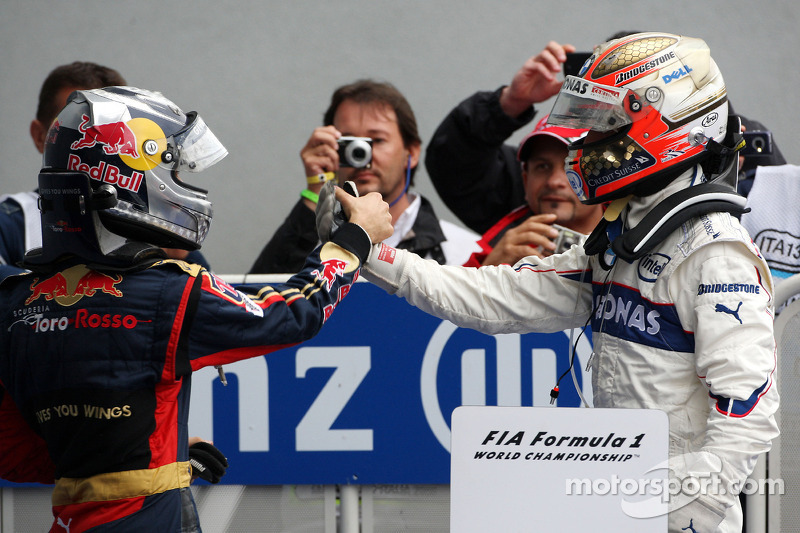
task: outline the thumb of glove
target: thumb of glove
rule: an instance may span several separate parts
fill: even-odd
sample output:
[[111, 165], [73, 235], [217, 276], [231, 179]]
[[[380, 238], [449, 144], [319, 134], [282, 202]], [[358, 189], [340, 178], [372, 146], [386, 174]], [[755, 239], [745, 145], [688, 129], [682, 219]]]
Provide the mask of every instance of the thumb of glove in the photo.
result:
[[[341, 205], [335, 198], [335, 185], [330, 181], [324, 184], [320, 192], [316, 210], [316, 223], [317, 233], [320, 241], [324, 243], [330, 241], [333, 235], [347, 220]], [[358, 192], [353, 181], [348, 181], [341, 187], [353, 196], [358, 197]]]

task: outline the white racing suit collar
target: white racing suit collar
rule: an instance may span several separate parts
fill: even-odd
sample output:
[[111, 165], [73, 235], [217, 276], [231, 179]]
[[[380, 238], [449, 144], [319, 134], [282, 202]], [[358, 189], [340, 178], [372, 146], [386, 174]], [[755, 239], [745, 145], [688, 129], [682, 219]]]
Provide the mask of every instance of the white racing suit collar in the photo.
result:
[[633, 196], [628, 203], [627, 208], [623, 211], [622, 215], [625, 225], [625, 231], [638, 225], [644, 218], [649, 213], [664, 200], [670, 196], [682, 190], [690, 188], [703, 182], [703, 173], [699, 166], [695, 166], [681, 174], [663, 189], [654, 194], [644, 197]]
[[617, 256], [630, 262], [642, 257], [664, 240], [669, 234], [691, 218], [712, 212], [729, 212], [738, 217], [744, 212], [745, 199], [724, 183], [704, 182], [701, 168], [697, 166], [679, 175], [662, 190], [648, 197], [632, 197], [618, 220], [610, 221], [603, 218], [584, 245], [587, 255], [601, 254], [601, 264], [605, 268], [611, 268]]

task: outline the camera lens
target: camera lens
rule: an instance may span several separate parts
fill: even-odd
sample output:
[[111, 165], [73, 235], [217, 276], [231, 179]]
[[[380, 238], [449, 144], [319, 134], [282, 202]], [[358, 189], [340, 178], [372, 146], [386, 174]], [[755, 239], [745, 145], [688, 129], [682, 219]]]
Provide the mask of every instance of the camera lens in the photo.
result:
[[360, 161], [364, 159], [366, 155], [366, 151], [361, 147], [354, 147], [349, 154], [352, 160], [355, 160]]
[[345, 150], [345, 157], [347, 161], [352, 167], [359, 168], [367, 166], [370, 162], [372, 157], [372, 152], [370, 144], [363, 140], [357, 139], [348, 144]]
[[761, 137], [755, 137], [752, 141], [752, 146], [755, 151], [760, 153], [764, 150], [765, 146], [765, 142], [763, 138]]

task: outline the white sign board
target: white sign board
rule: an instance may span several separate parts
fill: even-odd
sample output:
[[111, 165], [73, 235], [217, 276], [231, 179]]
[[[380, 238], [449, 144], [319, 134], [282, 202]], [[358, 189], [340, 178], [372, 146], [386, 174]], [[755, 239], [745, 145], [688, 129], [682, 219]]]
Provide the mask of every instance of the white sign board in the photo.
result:
[[628, 409], [462, 406], [455, 409], [452, 416], [451, 472], [451, 533], [555, 531], [667, 532], [668, 420], [664, 411]]

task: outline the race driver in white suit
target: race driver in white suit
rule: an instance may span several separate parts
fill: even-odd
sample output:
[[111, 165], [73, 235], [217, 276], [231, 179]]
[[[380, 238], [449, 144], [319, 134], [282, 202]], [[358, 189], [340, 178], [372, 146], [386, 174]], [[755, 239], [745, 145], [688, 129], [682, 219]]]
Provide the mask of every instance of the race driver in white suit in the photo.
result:
[[598, 46], [577, 77], [567, 77], [551, 112], [550, 123], [591, 130], [587, 137], [571, 144], [567, 164], [571, 186], [585, 204], [606, 204], [605, 216], [585, 244], [548, 258], [526, 257], [513, 266], [470, 268], [443, 266], [382, 244], [375, 246], [363, 272], [365, 278], [427, 312], [457, 324], [489, 334], [560, 331], [591, 324], [594, 352], [590, 362], [595, 407], [658, 408], [669, 414], [671, 482], [692, 478], [717, 480], [699, 494], [674, 494], [670, 499], [669, 531], [741, 532], [742, 513], [737, 494], [756, 461], [779, 433], [774, 416], [779, 400], [775, 383], [776, 349], [773, 334], [773, 284], [769, 268], [738, 219], [744, 209], [744, 198], [735, 193], [736, 151], [741, 147], [738, 120], [729, 116], [725, 84], [704, 40], [662, 33], [633, 34]]

